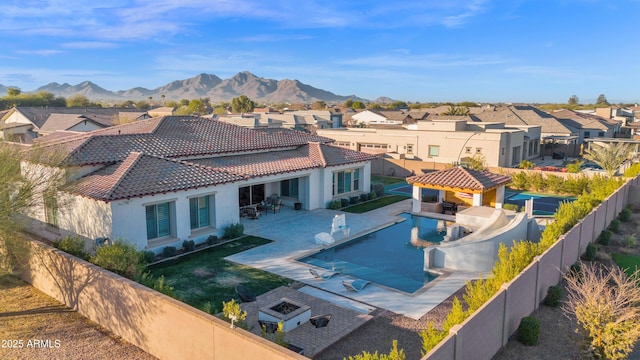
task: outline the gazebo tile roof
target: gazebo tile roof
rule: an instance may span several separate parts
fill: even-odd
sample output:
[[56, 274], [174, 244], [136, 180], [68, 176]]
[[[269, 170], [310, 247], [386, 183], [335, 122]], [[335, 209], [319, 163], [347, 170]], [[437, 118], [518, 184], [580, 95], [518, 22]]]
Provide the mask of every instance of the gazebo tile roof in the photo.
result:
[[485, 171], [472, 170], [459, 166], [448, 169], [415, 176], [407, 178], [407, 182], [411, 184], [428, 185], [443, 187], [448, 187], [481, 191], [486, 191], [507, 183], [511, 181], [511, 177], [507, 175], [500, 175]]

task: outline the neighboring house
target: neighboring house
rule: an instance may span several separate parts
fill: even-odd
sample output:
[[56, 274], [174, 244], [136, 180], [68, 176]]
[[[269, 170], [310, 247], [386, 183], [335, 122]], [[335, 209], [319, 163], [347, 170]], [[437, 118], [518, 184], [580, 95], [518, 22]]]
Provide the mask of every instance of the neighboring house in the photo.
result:
[[365, 126], [380, 125], [401, 125], [414, 122], [413, 118], [406, 112], [398, 110], [390, 111], [365, 110], [351, 116], [351, 120], [354, 126], [365, 125]]
[[57, 131], [75, 131], [84, 132], [109, 127], [119, 123], [124, 123], [144, 119], [149, 117], [148, 113], [134, 109], [112, 108], [77, 108], [55, 107], [14, 107], [0, 118], [3, 139], [17, 142], [30, 143], [36, 138]]
[[446, 120], [420, 121], [406, 129], [351, 128], [318, 130], [317, 134], [334, 139], [336, 145], [373, 154], [387, 154], [395, 158], [405, 158], [445, 164], [459, 163], [477, 154], [484, 155], [488, 166], [497, 166], [510, 167], [518, 164], [525, 159], [533, 159], [540, 156], [539, 149], [541, 130], [540, 126], [517, 125], [508, 126], [503, 123], [489, 123], [473, 122], [462, 120]]
[[596, 138], [613, 138], [620, 128], [620, 124], [616, 121], [612, 121], [593, 114], [579, 112], [565, 109], [556, 111], [551, 114], [568, 127], [575, 129], [578, 133], [578, 142], [583, 143], [585, 139]]
[[284, 113], [272, 112], [255, 112], [251, 114], [236, 114], [219, 116], [218, 119], [228, 123], [246, 127], [281, 127], [291, 129], [301, 130], [313, 133], [317, 129], [324, 129], [342, 126], [342, 113], [323, 110], [301, 110], [299, 111], [288, 111]]
[[152, 117], [171, 116], [175, 114], [175, 109], [172, 107], [159, 107], [150, 110], [149, 109], [147, 113]]
[[140, 249], [149, 249], [157, 252], [166, 246], [180, 246], [185, 239], [203, 243], [211, 235], [221, 235], [224, 227], [239, 222], [241, 206], [259, 203], [276, 193], [287, 207], [298, 203], [305, 209], [324, 208], [329, 201], [370, 191], [371, 155], [334, 146], [331, 139], [287, 129], [249, 129], [202, 117], [173, 116], [149, 119], [86, 133], [41, 138], [36, 141], [41, 148], [62, 155], [69, 182], [56, 194], [44, 193], [42, 203], [34, 214], [33, 229], [54, 232], [57, 237], [75, 233], [89, 240], [101, 237], [122, 238], [132, 242]]

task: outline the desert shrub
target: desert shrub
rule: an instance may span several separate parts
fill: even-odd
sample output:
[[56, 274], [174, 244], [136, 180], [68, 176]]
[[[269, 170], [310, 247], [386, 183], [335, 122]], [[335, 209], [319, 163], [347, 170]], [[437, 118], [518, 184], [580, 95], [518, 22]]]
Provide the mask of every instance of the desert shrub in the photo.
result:
[[190, 252], [195, 250], [195, 244], [194, 240], [184, 240], [182, 246], [185, 252]]
[[147, 251], [142, 251], [139, 253], [142, 263], [146, 264], [153, 263], [155, 260], [155, 253], [152, 251]]
[[588, 261], [592, 261], [596, 259], [597, 254], [598, 250], [598, 246], [592, 243], [591, 243], [589, 244], [588, 244], [584, 255], [584, 259]]
[[373, 191], [368, 194], [368, 200], [373, 200], [377, 198], [377, 196], [376, 192]]
[[341, 198], [343, 199], [340, 199], [341, 203], [341, 207], [345, 207], [349, 205], [350, 202], [349, 199], [345, 198]]
[[368, 199], [368, 194], [364, 193], [363, 192], [360, 196], [360, 201], [363, 202], [367, 201]]
[[359, 196], [351, 196], [349, 200], [349, 204], [352, 205], [357, 204], [359, 201]]
[[546, 189], [546, 182], [542, 175], [539, 173], [533, 173], [529, 178], [529, 183], [533, 190], [538, 192], [542, 191]]
[[136, 246], [122, 239], [118, 239], [111, 245], [97, 247], [96, 256], [91, 258], [91, 262], [101, 267], [134, 280], [140, 273], [142, 269], [142, 265], [140, 262], [140, 257], [136, 248]]
[[152, 274], [148, 272], [143, 272], [138, 281], [138, 282], [146, 286], [164, 294], [172, 297], [177, 298], [173, 287], [168, 285], [165, 281], [164, 275], [162, 275], [156, 279]]
[[624, 173], [624, 177], [635, 177], [640, 174], [640, 163], [635, 163], [630, 166], [630, 167], [626, 169]]
[[526, 160], [522, 160], [518, 166], [519, 168], [524, 169], [532, 169], [535, 165], [532, 161]]
[[342, 207], [342, 203], [341, 200], [331, 200], [328, 204], [327, 208], [333, 210], [337, 210], [341, 208]]
[[538, 319], [534, 317], [529, 316], [521, 319], [520, 324], [517, 330], [517, 337], [518, 341], [525, 345], [530, 346], [536, 345], [538, 342], [540, 330], [540, 323]]
[[163, 248], [163, 253], [162, 251], [163, 257], [167, 258], [172, 257], [177, 255], [177, 248], [174, 246], [168, 246]]
[[378, 352], [370, 353], [364, 350], [363, 353], [355, 356], [349, 356], [347, 360], [405, 360], [406, 356], [403, 349], [397, 349], [397, 340], [392, 340], [392, 347], [389, 354], [378, 354]]
[[376, 183], [371, 185], [372, 189], [372, 191], [376, 193], [377, 197], [380, 197], [384, 196], [384, 185], [380, 183]]
[[213, 245], [217, 243], [219, 239], [218, 240], [218, 236], [214, 235], [210, 235], [207, 239], [207, 245]]
[[581, 168], [584, 163], [584, 161], [577, 160], [571, 163], [566, 166], [568, 174], [569, 173], [579, 173], [581, 170]]
[[512, 180], [509, 186], [512, 188], [519, 190], [524, 190], [529, 188], [529, 178], [526, 173], [522, 172], [520, 172], [512, 176]]
[[632, 217], [632, 210], [627, 208], [626, 208], [624, 209], [623, 209], [618, 217], [619, 220], [623, 222], [630, 222]]
[[568, 194], [575, 195], [573, 196], [578, 196], [584, 193], [587, 189], [589, 185], [589, 178], [585, 176], [581, 176], [577, 177], [573, 177], [565, 180], [563, 187], [563, 191]]
[[554, 193], [560, 193], [563, 191], [564, 185], [564, 180], [562, 177], [554, 175], [548, 175], [545, 180], [546, 184], [546, 189]]
[[619, 233], [620, 231], [620, 220], [616, 219], [613, 219], [609, 225], [608, 229], [615, 233]]
[[604, 229], [601, 233], [598, 238], [598, 243], [602, 244], [603, 245], [610, 245], [611, 242], [612, 232], [606, 229]]
[[61, 239], [53, 243], [55, 247], [77, 257], [81, 258], [86, 259], [87, 257], [84, 250], [85, 241], [81, 238], [77, 236], [66, 236]]
[[581, 263], [577, 262], [571, 265], [567, 274], [568, 277], [580, 277], [582, 273], [582, 268]]
[[516, 204], [504, 204], [503, 207], [503, 209], [508, 210], [517, 211], [515, 212], [519, 211], [520, 207]]
[[558, 307], [562, 298], [562, 288], [559, 286], [549, 286], [547, 294], [543, 300], [543, 304], [550, 307]]
[[422, 347], [421, 354], [424, 356], [431, 350], [441, 342], [448, 334], [448, 332], [439, 330], [435, 328], [433, 321], [429, 321], [427, 324], [427, 329], [420, 331], [419, 334], [422, 340]]
[[235, 299], [232, 299], [228, 302], [223, 302], [223, 319], [224, 319], [232, 324], [232, 328], [235, 324], [235, 326], [243, 327], [245, 320], [247, 316], [247, 312], [242, 310], [239, 304], [235, 302]]
[[232, 239], [237, 238], [243, 235], [244, 231], [244, 225], [243, 225], [239, 223], [233, 223], [235, 224], [230, 224], [224, 227], [223, 232], [223, 237], [227, 239]]
[[636, 234], [630, 234], [625, 236], [624, 236], [622, 240], [621, 240], [623, 245], [628, 248], [635, 248], [637, 244]]

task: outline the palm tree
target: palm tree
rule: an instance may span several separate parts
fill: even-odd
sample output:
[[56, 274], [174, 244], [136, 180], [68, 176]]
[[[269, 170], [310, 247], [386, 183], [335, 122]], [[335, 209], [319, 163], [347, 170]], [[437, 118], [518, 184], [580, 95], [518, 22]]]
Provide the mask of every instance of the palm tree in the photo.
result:
[[613, 176], [620, 166], [630, 155], [633, 149], [633, 144], [619, 142], [617, 143], [599, 144], [595, 143], [591, 143], [589, 148], [585, 149], [583, 157], [601, 166], [607, 172], [609, 176]]

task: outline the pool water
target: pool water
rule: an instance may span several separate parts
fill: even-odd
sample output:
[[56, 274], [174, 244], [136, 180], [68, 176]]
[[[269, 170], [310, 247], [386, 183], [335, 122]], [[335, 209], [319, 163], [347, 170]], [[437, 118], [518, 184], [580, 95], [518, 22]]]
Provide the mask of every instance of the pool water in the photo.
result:
[[[321, 251], [301, 259], [299, 261], [351, 276], [355, 278], [363, 279], [405, 292], [412, 293], [422, 288], [426, 284], [437, 276], [424, 270], [424, 254], [423, 247], [439, 243], [446, 234], [446, 226], [453, 222], [417, 216], [404, 213], [400, 215], [405, 220], [379, 230], [344, 243]], [[412, 233], [418, 236], [412, 238]]]

